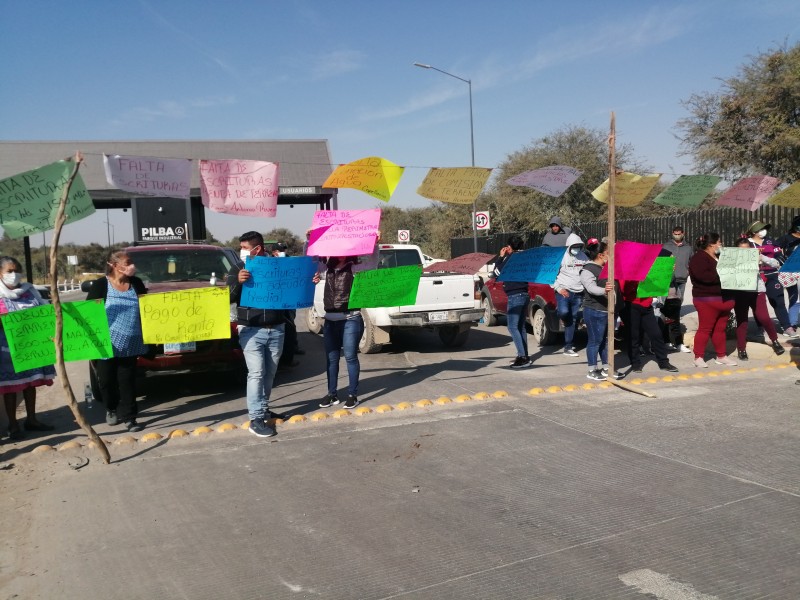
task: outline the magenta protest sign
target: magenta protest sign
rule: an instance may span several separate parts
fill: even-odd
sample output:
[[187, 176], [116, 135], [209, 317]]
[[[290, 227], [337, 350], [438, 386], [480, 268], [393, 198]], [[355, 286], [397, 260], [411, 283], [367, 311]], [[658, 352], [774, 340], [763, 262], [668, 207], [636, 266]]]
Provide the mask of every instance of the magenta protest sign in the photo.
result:
[[[632, 281], [644, 281], [662, 249], [662, 244], [646, 244], [628, 241], [618, 241], [614, 247], [614, 259], [615, 263], [614, 274], [615, 279], [620, 279]], [[608, 278], [608, 265], [606, 264], [601, 271], [600, 278]]]
[[379, 228], [381, 213], [381, 209], [366, 209], [364, 210], [350, 210], [316, 211], [313, 219], [307, 252], [311, 256], [354, 256], [371, 254], [374, 249], [376, 238]]
[[118, 189], [139, 195], [182, 198], [187, 200], [190, 196], [191, 160], [187, 159], [169, 159], [137, 156], [109, 155], [103, 154], [104, 168], [108, 183]]
[[275, 217], [277, 213], [279, 167], [277, 163], [247, 160], [201, 160], [199, 164], [201, 183], [202, 204], [215, 212], [253, 217]]
[[742, 179], [735, 184], [718, 199], [716, 203], [717, 206], [729, 206], [754, 211], [760, 207], [767, 199], [775, 188], [781, 181], [776, 178], [768, 176], [754, 176]]

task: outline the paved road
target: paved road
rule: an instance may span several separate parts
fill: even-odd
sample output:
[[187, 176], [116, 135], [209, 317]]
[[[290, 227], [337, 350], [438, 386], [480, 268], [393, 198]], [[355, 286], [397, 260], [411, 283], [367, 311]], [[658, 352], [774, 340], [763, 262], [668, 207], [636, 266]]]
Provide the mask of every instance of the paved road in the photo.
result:
[[[58, 445], [75, 437], [64, 409], [54, 408], [45, 415], [60, 424], [57, 434], [2, 448], [14, 467], [1, 473], [5, 524], [16, 514], [27, 526], [3, 542], [0, 598], [697, 598], [797, 598], [800, 592], [800, 479], [797, 369], [787, 360], [756, 352], [746, 369], [691, 369], [691, 355], [672, 355], [683, 373], [704, 377], [667, 381], [651, 362], [636, 386], [657, 394], [651, 399], [612, 387], [585, 389], [585, 363], [544, 350], [535, 357], [536, 368], [516, 372], [506, 368], [513, 354], [505, 328], [481, 328], [460, 351], [444, 351], [433, 334], [410, 335], [377, 355], [362, 356], [362, 398], [365, 407], [394, 406], [391, 412], [314, 421], [317, 401], [326, 391], [321, 339], [302, 332], [303, 365], [279, 375], [275, 406], [308, 417], [307, 422], [281, 425], [278, 437], [262, 441], [241, 430], [166, 440], [111, 445], [114, 464], [105, 466], [89, 448], [30, 454], [36, 444]], [[245, 421], [243, 390], [215, 376], [150, 381], [141, 419], [153, 432]], [[501, 397], [418, 407], [416, 401], [481, 392]], [[122, 437], [97, 424], [109, 441]], [[102, 421], [102, 407], [91, 412], [96, 423]], [[71, 367], [79, 386], [82, 366]]]

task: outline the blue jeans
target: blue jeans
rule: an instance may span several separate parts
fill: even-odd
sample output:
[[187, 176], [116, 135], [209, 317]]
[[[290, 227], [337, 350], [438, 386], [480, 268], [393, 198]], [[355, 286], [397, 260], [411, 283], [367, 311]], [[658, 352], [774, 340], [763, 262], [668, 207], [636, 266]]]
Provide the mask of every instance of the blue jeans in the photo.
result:
[[527, 291], [508, 296], [507, 313], [507, 326], [515, 346], [518, 357], [528, 357], [528, 350], [526, 324], [527, 311], [530, 300], [530, 297]]
[[588, 341], [586, 350], [588, 367], [593, 370], [597, 368], [597, 358], [599, 353], [603, 365], [608, 365], [607, 342], [607, 327], [608, 313], [590, 308], [584, 308], [583, 313], [583, 320], [587, 327]]
[[565, 348], [572, 348], [577, 319], [583, 299], [583, 292], [577, 293], [567, 290], [569, 296], [565, 297], [557, 292], [556, 295], [557, 313], [560, 320], [563, 321], [565, 329]]
[[250, 420], [257, 419], [265, 419], [268, 415], [268, 406], [272, 387], [279, 360], [282, 352], [284, 339], [284, 324], [271, 327], [242, 327], [239, 333], [240, 342], [248, 370], [246, 391], [247, 395], [247, 406]]
[[800, 302], [798, 302], [798, 284], [794, 284], [786, 288], [788, 296], [788, 313], [790, 325], [793, 327], [798, 324], [798, 317], [800, 317]]
[[328, 393], [333, 396], [337, 393], [340, 357], [343, 349], [349, 378], [348, 395], [357, 396], [359, 383], [360, 369], [360, 363], [358, 357], [358, 346], [364, 331], [364, 323], [362, 317], [358, 316], [339, 321], [325, 320], [323, 331], [327, 370]]

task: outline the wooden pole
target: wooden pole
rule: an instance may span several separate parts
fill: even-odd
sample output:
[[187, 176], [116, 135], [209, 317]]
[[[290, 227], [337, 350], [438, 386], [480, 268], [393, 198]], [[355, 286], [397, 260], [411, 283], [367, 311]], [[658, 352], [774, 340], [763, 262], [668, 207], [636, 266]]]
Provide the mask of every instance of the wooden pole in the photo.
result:
[[82, 414], [70, 384], [65, 365], [63, 347], [63, 320], [62, 307], [57, 282], [57, 259], [58, 245], [61, 231], [66, 220], [66, 204], [69, 193], [84, 157], [78, 151], [72, 160], [74, 164], [72, 171], [62, 193], [55, 221], [55, 228], [50, 250], [50, 278], [52, 298], [52, 302], [56, 319], [54, 342], [56, 355], [56, 369], [63, 388], [67, 397], [67, 403], [76, 421], [95, 444], [106, 464], [110, 463], [110, 455], [107, 447]]

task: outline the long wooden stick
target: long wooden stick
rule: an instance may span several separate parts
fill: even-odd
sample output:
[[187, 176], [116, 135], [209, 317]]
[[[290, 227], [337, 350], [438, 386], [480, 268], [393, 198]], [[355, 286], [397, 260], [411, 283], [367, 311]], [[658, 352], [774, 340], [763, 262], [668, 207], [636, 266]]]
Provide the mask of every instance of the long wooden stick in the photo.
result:
[[66, 206], [69, 193], [83, 159], [82, 154], [78, 151], [73, 159], [74, 165], [72, 171], [62, 193], [55, 221], [55, 228], [50, 249], [50, 279], [52, 294], [52, 302], [56, 319], [54, 342], [56, 355], [56, 368], [67, 398], [67, 403], [77, 423], [86, 433], [90, 440], [94, 442], [106, 464], [110, 463], [110, 455], [106, 445], [82, 414], [69, 381], [65, 365], [63, 347], [63, 319], [62, 308], [57, 281], [57, 256], [59, 239], [63, 226], [66, 221]]

